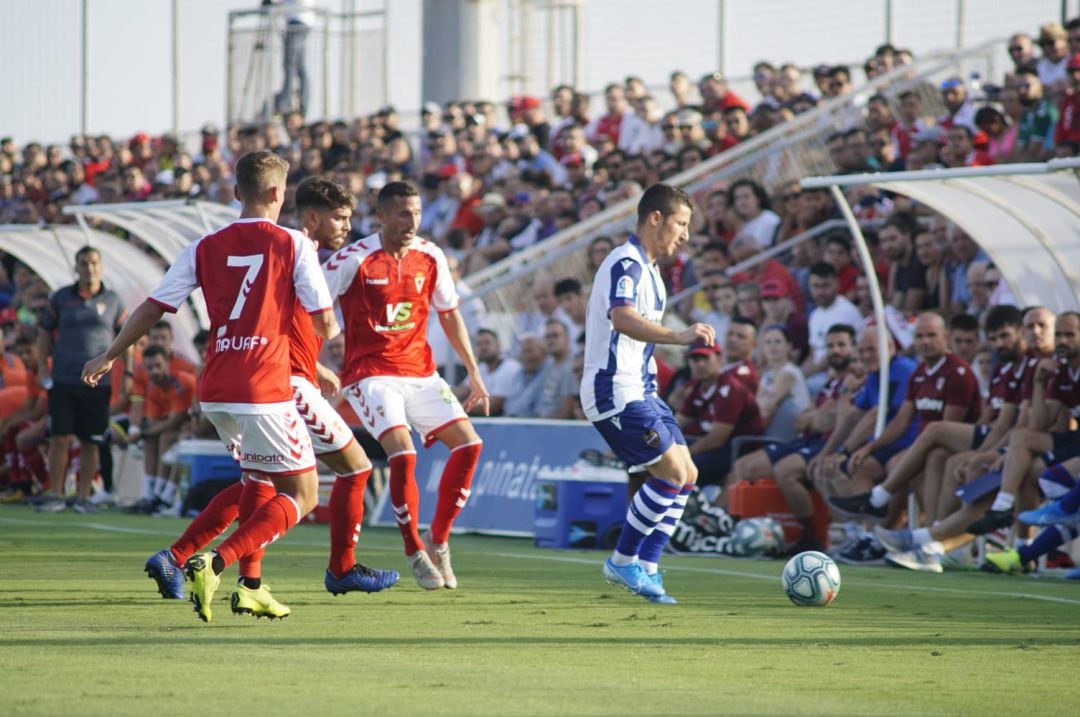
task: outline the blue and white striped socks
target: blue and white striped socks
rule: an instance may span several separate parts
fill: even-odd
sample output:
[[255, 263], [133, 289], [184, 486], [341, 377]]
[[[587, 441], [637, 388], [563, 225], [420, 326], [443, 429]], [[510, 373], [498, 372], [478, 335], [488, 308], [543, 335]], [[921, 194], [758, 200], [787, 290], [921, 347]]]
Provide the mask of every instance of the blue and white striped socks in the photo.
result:
[[668, 516], [668, 511], [680, 496], [680, 487], [654, 477], [649, 477], [631, 500], [618, 542], [612, 557], [612, 563], [618, 566], [631, 564], [637, 559], [646, 540]]

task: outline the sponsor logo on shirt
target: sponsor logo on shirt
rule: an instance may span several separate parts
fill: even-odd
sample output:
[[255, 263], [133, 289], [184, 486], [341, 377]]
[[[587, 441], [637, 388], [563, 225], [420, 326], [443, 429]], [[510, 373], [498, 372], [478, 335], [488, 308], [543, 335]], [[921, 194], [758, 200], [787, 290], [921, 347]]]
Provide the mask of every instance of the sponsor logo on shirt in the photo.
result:
[[396, 332], [409, 330], [415, 328], [415, 322], [410, 320], [412, 317], [412, 310], [413, 306], [412, 302], [398, 302], [385, 305], [386, 324], [376, 324], [374, 329], [378, 332]]
[[389, 285], [389, 279], [385, 277], [383, 278], [376, 278], [366, 277], [365, 280], [366, 284], [373, 285]]
[[254, 348], [268, 344], [269, 340], [263, 336], [224, 336], [216, 339], [215, 344], [215, 351], [219, 353], [231, 350], [250, 350]]
[[284, 462], [284, 456], [277, 454], [244, 453], [242, 456], [242, 460], [250, 462], [269, 464], [278, 464]]
[[944, 410], [945, 404], [944, 400], [925, 397], [917, 398], [915, 404], [918, 411], [933, 412], [940, 412]]

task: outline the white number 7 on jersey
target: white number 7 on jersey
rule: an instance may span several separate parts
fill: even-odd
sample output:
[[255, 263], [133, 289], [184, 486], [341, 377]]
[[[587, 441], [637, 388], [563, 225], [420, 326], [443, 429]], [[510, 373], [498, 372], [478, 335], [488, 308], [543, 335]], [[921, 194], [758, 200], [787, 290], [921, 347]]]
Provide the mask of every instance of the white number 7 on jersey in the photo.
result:
[[247, 271], [228, 319], [235, 320], [239, 318], [247, 300], [250, 291], [264, 262], [264, 255], [247, 255], [243, 256], [228, 256], [227, 265], [231, 267], [247, 267]]

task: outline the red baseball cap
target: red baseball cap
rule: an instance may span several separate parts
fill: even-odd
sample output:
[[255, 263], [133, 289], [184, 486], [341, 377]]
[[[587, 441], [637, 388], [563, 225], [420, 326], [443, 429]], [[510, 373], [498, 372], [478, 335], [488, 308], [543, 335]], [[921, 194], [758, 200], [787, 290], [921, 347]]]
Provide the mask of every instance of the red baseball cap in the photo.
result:
[[687, 356], [702, 355], [712, 355], [722, 353], [719, 344], [708, 344], [701, 340], [699, 340], [692, 343], [687, 352]]
[[520, 98], [520, 105], [521, 109], [533, 109], [540, 108], [542, 104], [541, 100], [534, 96], [524, 96]]
[[9, 306], [0, 309], [0, 325], [13, 324], [18, 322], [18, 316], [16, 310]]
[[771, 298], [785, 297], [786, 293], [782, 284], [778, 279], [768, 279], [761, 284], [760, 291], [760, 296], [762, 299]]
[[456, 165], [452, 164], [443, 164], [436, 172], [436, 176], [440, 179], [449, 179], [455, 177], [458, 173], [458, 169]]

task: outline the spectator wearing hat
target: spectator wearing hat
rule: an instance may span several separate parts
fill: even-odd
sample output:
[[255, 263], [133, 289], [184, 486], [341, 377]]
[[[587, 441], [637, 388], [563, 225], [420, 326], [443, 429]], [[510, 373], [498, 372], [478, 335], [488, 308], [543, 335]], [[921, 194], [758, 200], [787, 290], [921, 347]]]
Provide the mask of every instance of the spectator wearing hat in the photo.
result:
[[763, 313], [763, 325], [772, 324], [783, 326], [790, 345], [792, 354], [791, 358], [799, 364], [804, 360], [809, 350], [808, 337], [808, 325], [805, 317], [794, 310], [793, 302], [787, 296], [781, 283], [773, 278], [762, 283], [760, 290], [760, 296]]
[[723, 370], [720, 348], [716, 345], [707, 345], [699, 342], [692, 345], [687, 352], [691, 381], [681, 396], [676, 418], [688, 441], [690, 454], [699, 472], [698, 485], [723, 485], [733, 460], [730, 438], [742, 435], [760, 435], [764, 428], [754, 394], [744, 383]]
[[1042, 55], [1036, 63], [1036, 70], [1038, 77], [1051, 95], [1063, 93], [1067, 86], [1067, 66], [1069, 55], [1068, 35], [1064, 27], [1058, 23], [1046, 23], [1040, 27], [1038, 42]]
[[[1059, 115], [1054, 136], [1055, 152], [1058, 157], [1075, 156], [1080, 153], [1080, 52], [1076, 52], [1069, 59], [1067, 64], [1068, 80], [1068, 90], [1058, 106]], [[1080, 36], [1080, 20], [1075, 32]], [[1074, 31], [1070, 30], [1070, 39]]]
[[1054, 156], [1053, 139], [1058, 118], [1058, 107], [1044, 96], [1043, 82], [1035, 72], [1024, 71], [1017, 73], [1010, 86], [1017, 90], [1019, 99], [1024, 108], [1020, 121], [1016, 141], [1013, 152], [1013, 161], [1022, 162], [1042, 162]]
[[941, 82], [940, 89], [943, 103], [946, 109], [946, 113], [939, 117], [936, 124], [943, 129], [947, 129], [958, 124], [968, 126], [973, 132], [977, 129], [974, 122], [975, 108], [968, 95], [966, 86], [961, 78], [953, 77]]
[[546, 117], [540, 98], [530, 95], [520, 97], [520, 122], [526, 126], [536, 139], [540, 147], [546, 150], [549, 145], [551, 126]]

